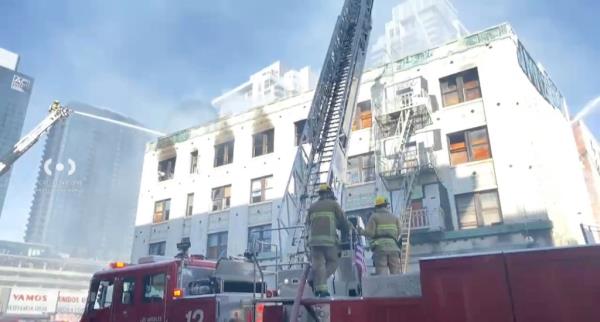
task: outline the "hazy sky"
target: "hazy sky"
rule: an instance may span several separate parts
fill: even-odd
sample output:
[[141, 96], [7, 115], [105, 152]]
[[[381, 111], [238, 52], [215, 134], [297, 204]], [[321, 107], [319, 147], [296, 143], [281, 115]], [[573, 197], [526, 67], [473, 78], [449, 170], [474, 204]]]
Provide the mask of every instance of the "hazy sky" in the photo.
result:
[[[173, 129], [173, 120], [182, 119], [176, 111], [189, 111], [191, 105], [207, 110], [212, 98], [246, 80], [249, 75], [276, 60], [294, 68], [310, 65], [319, 70], [325, 53], [336, 17], [342, 4], [342, 0], [304, 0], [300, 1], [260, 0], [176, 1], [160, 0], [119, 1], [115, 0], [66, 1], [0, 0], [0, 46], [21, 55], [20, 71], [36, 78], [24, 128], [25, 133], [44, 117], [48, 106], [54, 98], [65, 102], [76, 100], [117, 111], [157, 130]], [[464, 25], [472, 32], [506, 21], [512, 24], [523, 43], [535, 59], [541, 61], [567, 99], [573, 114], [587, 102], [600, 94], [600, 79], [597, 75], [600, 70], [600, 25], [595, 14], [600, 12], [600, 2], [592, 0], [455, 0], [454, 4]], [[8, 195], [0, 220], [0, 239], [22, 240], [43, 145], [38, 145], [14, 166]], [[391, 8], [401, 0], [375, 0], [373, 40], [382, 34], [384, 23], [391, 19]], [[597, 136], [600, 132], [600, 112], [587, 117], [588, 123]]]

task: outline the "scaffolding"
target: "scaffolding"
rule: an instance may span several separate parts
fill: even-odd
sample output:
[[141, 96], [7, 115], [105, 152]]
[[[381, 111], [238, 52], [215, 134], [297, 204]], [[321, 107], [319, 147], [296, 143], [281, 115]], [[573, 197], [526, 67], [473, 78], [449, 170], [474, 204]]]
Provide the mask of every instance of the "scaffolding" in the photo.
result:
[[379, 192], [387, 191], [390, 196], [393, 213], [399, 216], [402, 225], [402, 229], [400, 238], [402, 242], [401, 256], [403, 273], [407, 271], [410, 255], [410, 234], [416, 221], [423, 222], [423, 213], [418, 209], [411, 209], [410, 204], [412, 192], [419, 175], [426, 171], [435, 173], [435, 163], [433, 151], [422, 144], [418, 144], [413, 139], [415, 132], [432, 124], [431, 109], [431, 101], [428, 91], [426, 80], [422, 77], [418, 77], [389, 85], [380, 83], [381, 78], [377, 79], [372, 88], [372, 93], [374, 110], [373, 149], [376, 157], [377, 187]]

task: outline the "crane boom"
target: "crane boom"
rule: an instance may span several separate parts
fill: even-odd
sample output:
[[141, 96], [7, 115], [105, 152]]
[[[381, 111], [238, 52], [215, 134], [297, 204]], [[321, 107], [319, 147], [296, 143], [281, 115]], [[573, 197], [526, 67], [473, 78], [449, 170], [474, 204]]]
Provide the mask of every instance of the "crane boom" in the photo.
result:
[[21, 155], [22, 155], [27, 151], [38, 141], [40, 137], [59, 121], [69, 116], [72, 111], [68, 108], [61, 106], [58, 101], [54, 101], [49, 109], [49, 114], [31, 131], [17, 142], [14, 146], [12, 150], [0, 158], [0, 176], [1, 176], [8, 172], [11, 167]]

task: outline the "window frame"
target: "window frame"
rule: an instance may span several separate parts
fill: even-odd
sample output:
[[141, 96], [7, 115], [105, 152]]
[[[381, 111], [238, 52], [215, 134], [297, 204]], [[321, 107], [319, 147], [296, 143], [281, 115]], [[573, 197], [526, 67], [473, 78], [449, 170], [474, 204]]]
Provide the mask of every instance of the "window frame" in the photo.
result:
[[[442, 107], [448, 107], [453, 106], [470, 101], [482, 98], [481, 84], [477, 67], [473, 67], [441, 78], [439, 80], [440, 88], [440, 92], [442, 100]], [[457, 102], [448, 103], [446, 96], [455, 93]], [[478, 96], [476, 97], [468, 98], [469, 93], [467, 92], [477, 90]], [[465, 80], [468, 76], [476, 76], [472, 79], [470, 79], [466, 83]], [[466, 85], [472, 82], [477, 86], [472, 86]], [[448, 84], [455, 83], [451, 86]]]
[[[369, 99], [360, 102], [356, 104], [356, 109], [352, 123], [352, 131], [356, 131], [364, 129], [372, 128], [372, 101]], [[368, 110], [364, 109], [368, 106]]]
[[[165, 256], [166, 252], [166, 241], [160, 241], [156, 242], [150, 243], [148, 245], [148, 255], [151, 256], [153, 255], [158, 256]], [[160, 251], [156, 252], [152, 252], [151, 250], [153, 249], [157, 249]]]
[[[93, 311], [99, 311], [107, 309], [111, 309], [114, 301], [115, 287], [115, 283], [114, 279], [102, 279], [98, 281], [98, 286], [95, 292], [94, 302], [90, 304]], [[106, 300], [109, 299], [107, 295], [110, 293], [110, 302]], [[108, 290], [112, 290], [109, 292]]]
[[[273, 179], [273, 175], [267, 175], [265, 176], [260, 177], [252, 179], [251, 178], [250, 189], [250, 204], [253, 204], [268, 201], [267, 197], [267, 193], [273, 189], [272, 182], [271, 182]], [[254, 182], [259, 181], [260, 179], [261, 190], [260, 188], [261, 196], [259, 201], [254, 201], [253, 192], [254, 194], [253, 186]], [[265, 179], [269, 179], [268, 183], [270, 183], [270, 186], [267, 186], [267, 180]]]
[[[155, 202], [153, 216], [153, 223], [159, 223], [164, 222], [169, 220], [170, 216], [170, 208], [171, 200], [169, 197], [168, 199], [164, 199], [156, 201]], [[158, 215], [157, 209], [159, 204], [163, 203], [163, 208], [161, 212], [160, 219], [161, 220], [156, 219], [158, 218], [157, 213]], [[165, 203], [167, 206], [169, 207], [165, 207]]]
[[[493, 155], [489, 138], [489, 134], [486, 126], [473, 128], [447, 134], [447, 139], [449, 158], [450, 165], [454, 167], [461, 164], [492, 159]], [[472, 134], [472, 133], [483, 130], [485, 133], [485, 143], [473, 143]], [[487, 156], [483, 158], [478, 158], [473, 150], [483, 146], [487, 146]], [[456, 162], [453, 157], [459, 153], [464, 153], [465, 155], [464, 161]], [[462, 141], [456, 141], [453, 144], [453, 139], [460, 137], [462, 137]], [[462, 147], [453, 148], [452, 145], [457, 145], [461, 143], [463, 143]]]
[[[165, 158], [163, 159], [158, 162], [158, 170], [157, 168], [158, 180], [160, 182], [170, 180], [174, 178], [176, 163], [177, 156], [176, 155], [171, 157]], [[162, 164], [166, 163], [167, 165], [163, 172], [163, 169]], [[161, 175], [161, 172], [165, 173], [163, 174], [165, 175]]]
[[[367, 152], [367, 153], [356, 155], [348, 158], [348, 166], [346, 170], [348, 183], [351, 185], [361, 184], [376, 181], [375, 164], [375, 156], [373, 152]], [[352, 170], [357, 171], [359, 177], [358, 181], [353, 180]], [[351, 168], [350, 163], [355, 160], [358, 160], [358, 168]], [[369, 171], [371, 171], [372, 176], [368, 176]], [[370, 162], [372, 166], [368, 166]], [[370, 178], [372, 180], [366, 180]]]
[[[217, 144], [214, 145], [214, 154], [215, 152], [213, 167], [218, 167], [233, 163], [234, 158], [234, 154], [235, 140], [233, 139], [228, 141]], [[222, 162], [218, 162], [220, 153], [222, 156]], [[222, 146], [222, 153], [219, 152], [219, 150]]]
[[[467, 229], [471, 229], [483, 227], [503, 224], [503, 217], [498, 190], [496, 189], [492, 189], [488, 190], [476, 191], [473, 192], [458, 194], [454, 196], [455, 206], [457, 217], [458, 229], [462, 230]], [[493, 192], [495, 196], [496, 204], [495, 210], [497, 208], [498, 221], [492, 223], [486, 224], [486, 219], [483, 213], [487, 208], [484, 208], [481, 203], [481, 195], [488, 194], [492, 194]], [[475, 225], [463, 225], [461, 218], [461, 212], [459, 208], [459, 198], [470, 198], [473, 203], [473, 207], [475, 212]]]
[[[231, 204], [231, 189], [232, 185], [230, 183], [229, 185], [219, 186], [221, 187], [216, 187], [211, 190], [211, 200], [212, 202], [211, 207], [211, 211], [220, 211], [225, 210], [230, 208]], [[219, 190], [217, 189], [223, 189], [223, 194], [222, 192], [223, 197], [219, 199], [215, 199], [216, 194], [215, 192]], [[215, 202], [219, 202], [219, 206], [215, 208]], [[229, 191], [229, 195], [227, 197], [226, 192]]]
[[187, 194], [186, 203], [186, 208], [185, 217], [190, 217], [193, 215], [194, 199], [195, 194], [193, 193], [189, 193]]
[[[252, 157], [257, 157], [269, 154], [274, 152], [274, 127], [266, 130], [253, 134], [252, 139]], [[257, 154], [257, 142], [259, 139], [261, 140], [260, 149]]]
[[[215, 232], [207, 234], [207, 242], [206, 255], [207, 259], [218, 259], [223, 257], [227, 257], [228, 237], [228, 231], [221, 231], [219, 232]], [[211, 241], [211, 237], [216, 237], [217, 241], [217, 246], [210, 246]], [[217, 252], [216, 257], [212, 257], [211, 250], [216, 248]], [[224, 255], [220, 254], [224, 251]], [[224, 240], [225, 243], [220, 243]]]
[[[269, 236], [268, 238], [269, 244], [259, 244], [260, 249], [257, 252], [258, 254], [263, 253], [268, 253], [271, 249], [271, 245], [269, 245], [272, 241], [272, 224], [270, 223], [268, 224], [261, 224], [248, 227], [247, 244], [247, 249], [253, 251], [255, 250], [251, 248], [253, 241], [257, 238], [252, 238], [254, 233], [258, 233], [258, 241], [264, 241], [266, 240], [264, 236], [265, 232], [268, 232]], [[265, 247], [269, 251], [265, 251]]]
[[[143, 287], [142, 302], [147, 304], [150, 303], [157, 303], [164, 302], [166, 297], [167, 283], [166, 273], [162, 272], [157, 273], [151, 273], [144, 276], [143, 281]], [[163, 284], [162, 295], [157, 297], [151, 296], [149, 298], [147, 288], [150, 284], [149, 283], [153, 284], [154, 278], [162, 275], [163, 280]]]
[[198, 150], [195, 150], [190, 153], [190, 166], [189, 173], [192, 174], [197, 174], [198, 172], [198, 156], [199, 158]]
[[[307, 119], [304, 119], [294, 122], [295, 140], [295, 146], [301, 145], [299, 144], [302, 143], [302, 135], [303, 133], [307, 123]], [[301, 125], [301, 129], [300, 127]], [[300, 129], [300, 133], [299, 131]]]

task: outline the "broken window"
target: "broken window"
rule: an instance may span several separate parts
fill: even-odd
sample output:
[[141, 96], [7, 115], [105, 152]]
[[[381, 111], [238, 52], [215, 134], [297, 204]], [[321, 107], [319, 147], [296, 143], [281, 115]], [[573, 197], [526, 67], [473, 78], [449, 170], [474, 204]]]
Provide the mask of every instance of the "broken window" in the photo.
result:
[[149, 250], [148, 254], [151, 255], [165, 256], [166, 246], [166, 241], [162, 241], [160, 242], [150, 243], [149, 246]]
[[248, 242], [247, 247], [251, 252], [256, 253], [263, 253], [271, 251], [271, 232], [272, 224], [267, 224], [263, 225], [251, 227], [248, 228]]
[[306, 125], [306, 119], [302, 120], [301, 120], [294, 123], [295, 127], [295, 145], [298, 146], [301, 142], [302, 144], [302, 137], [305, 125]]
[[357, 104], [356, 111], [352, 126], [353, 131], [372, 127], [372, 120], [371, 101], [367, 100]]
[[172, 158], [165, 159], [161, 161], [159, 161], [158, 168], [158, 180], [161, 181], [172, 179], [174, 175], [175, 165], [176, 161], [176, 157], [172, 157]]
[[193, 212], [194, 194], [195, 193], [190, 193], [187, 195], [186, 210], [186, 216], [192, 216]]
[[220, 232], [216, 233], [208, 234], [207, 239], [207, 259], [218, 259], [227, 256], [227, 246], [228, 232]]
[[170, 211], [170, 199], [167, 199], [155, 202], [154, 212], [153, 219], [153, 223], [159, 223], [165, 221], [169, 219]]
[[253, 157], [255, 157], [270, 153], [272, 153], [274, 149], [274, 129], [270, 129], [253, 135]]
[[191, 174], [195, 174], [198, 173], [198, 152], [199, 151], [195, 150], [190, 154], [190, 172]]
[[272, 190], [272, 185], [273, 175], [259, 178], [253, 179], [251, 182], [251, 194], [250, 203], [255, 203], [265, 201], [271, 197], [270, 194]]
[[216, 167], [232, 163], [233, 162], [234, 140], [232, 140], [227, 142], [215, 145], [215, 152], [214, 167]]
[[230, 207], [231, 189], [231, 184], [226, 186], [218, 187], [212, 189], [212, 211], [217, 211], [227, 209]]
[[463, 194], [455, 196], [456, 206], [459, 223], [459, 227], [462, 229], [466, 229], [492, 225], [502, 223], [502, 218], [497, 190], [489, 190], [491, 191], [478, 192]]
[[450, 134], [448, 136], [451, 166], [463, 163], [491, 158], [491, 152], [486, 127], [478, 128]]
[[375, 168], [374, 157], [373, 153], [369, 153], [348, 158], [347, 177], [350, 184], [355, 184], [367, 182], [375, 180]]
[[473, 68], [462, 72], [445, 77], [440, 79], [440, 83], [443, 103], [444, 106], [449, 106], [468, 101], [481, 98], [481, 92], [477, 68]]

